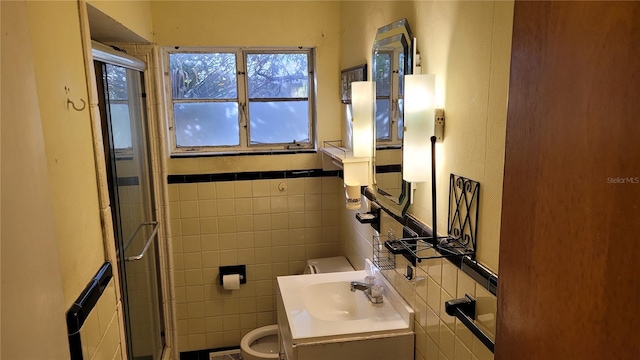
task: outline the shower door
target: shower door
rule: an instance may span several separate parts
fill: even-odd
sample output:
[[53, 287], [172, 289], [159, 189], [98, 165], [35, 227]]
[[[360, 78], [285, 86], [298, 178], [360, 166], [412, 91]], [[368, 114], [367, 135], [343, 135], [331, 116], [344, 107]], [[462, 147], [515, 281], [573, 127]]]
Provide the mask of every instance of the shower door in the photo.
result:
[[164, 348], [164, 324], [161, 299], [157, 239], [157, 231], [159, 226], [154, 209], [153, 191], [144, 105], [144, 93], [141, 69], [134, 69], [99, 61], [94, 61], [100, 103], [106, 164], [120, 279], [127, 343], [128, 359], [151, 360], [160, 359]]

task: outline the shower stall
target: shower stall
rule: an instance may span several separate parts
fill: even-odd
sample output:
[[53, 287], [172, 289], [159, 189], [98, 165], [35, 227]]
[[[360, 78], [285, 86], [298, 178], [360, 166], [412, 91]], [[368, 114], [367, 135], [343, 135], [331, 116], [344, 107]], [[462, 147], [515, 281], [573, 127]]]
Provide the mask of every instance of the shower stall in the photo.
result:
[[154, 195], [149, 146], [149, 135], [145, 107], [144, 70], [146, 65], [141, 61], [125, 54], [119, 54], [108, 47], [94, 42], [93, 47], [94, 64], [100, 112], [105, 159], [117, 259], [121, 293], [126, 341], [126, 349], [129, 359], [144, 360], [159, 360], [165, 348], [165, 335], [161, 285], [158, 238], [159, 220], [154, 207]]

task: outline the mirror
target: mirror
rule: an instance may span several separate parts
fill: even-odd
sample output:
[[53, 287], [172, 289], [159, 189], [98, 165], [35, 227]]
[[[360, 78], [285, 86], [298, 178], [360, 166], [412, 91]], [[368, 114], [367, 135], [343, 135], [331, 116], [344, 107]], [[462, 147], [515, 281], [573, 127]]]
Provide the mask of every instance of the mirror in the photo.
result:
[[403, 101], [404, 97], [404, 75], [412, 73], [413, 64], [412, 33], [406, 18], [379, 28], [375, 37], [372, 50], [372, 78], [376, 83], [376, 99], [375, 104], [376, 114], [375, 178], [376, 201], [398, 216], [403, 216], [409, 204], [409, 184], [402, 180]]

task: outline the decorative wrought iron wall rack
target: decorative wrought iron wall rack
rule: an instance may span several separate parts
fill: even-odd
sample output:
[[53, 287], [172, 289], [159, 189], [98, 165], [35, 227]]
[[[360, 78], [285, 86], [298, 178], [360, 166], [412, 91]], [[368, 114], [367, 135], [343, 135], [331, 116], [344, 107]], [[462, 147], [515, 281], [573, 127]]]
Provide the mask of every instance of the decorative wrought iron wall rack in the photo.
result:
[[475, 260], [477, 229], [477, 223], [479, 203], [479, 195], [480, 183], [454, 174], [450, 174], [448, 236], [435, 236], [435, 230], [432, 237], [410, 237], [384, 241], [384, 247], [392, 254], [405, 256], [413, 265], [426, 259], [468, 256]]

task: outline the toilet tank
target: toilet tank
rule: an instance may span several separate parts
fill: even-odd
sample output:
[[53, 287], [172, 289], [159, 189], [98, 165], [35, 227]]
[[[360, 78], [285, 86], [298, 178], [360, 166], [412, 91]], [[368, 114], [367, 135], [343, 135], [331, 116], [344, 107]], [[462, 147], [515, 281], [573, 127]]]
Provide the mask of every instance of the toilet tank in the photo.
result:
[[344, 256], [335, 256], [337, 257], [320, 258], [307, 260], [307, 265], [304, 274], [312, 274], [327, 273], [336, 272], [353, 271], [354, 269], [348, 261]]

